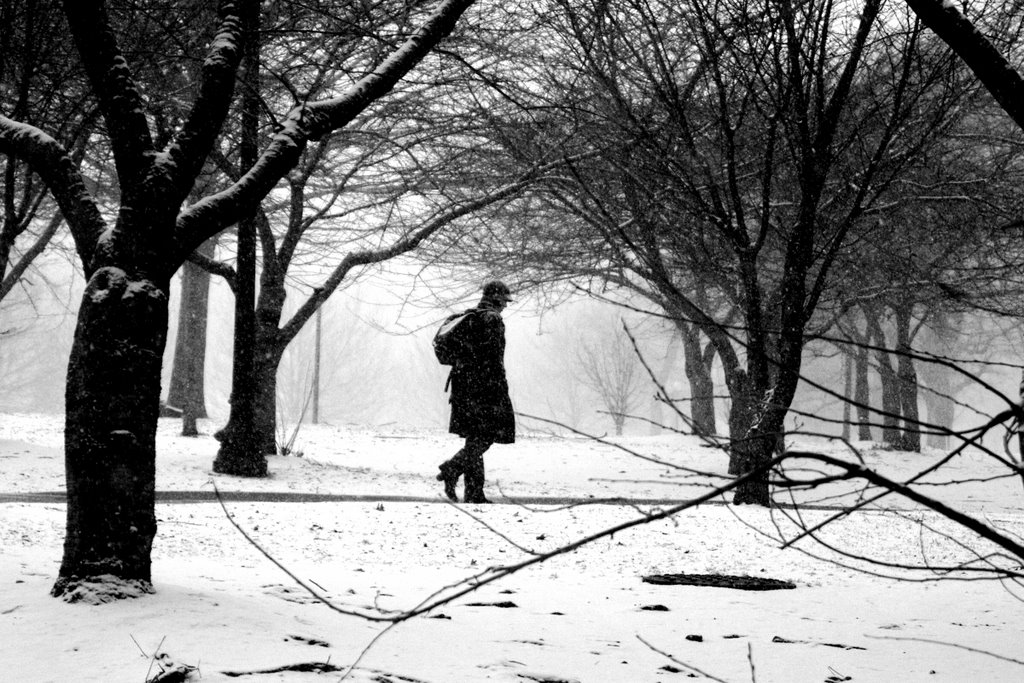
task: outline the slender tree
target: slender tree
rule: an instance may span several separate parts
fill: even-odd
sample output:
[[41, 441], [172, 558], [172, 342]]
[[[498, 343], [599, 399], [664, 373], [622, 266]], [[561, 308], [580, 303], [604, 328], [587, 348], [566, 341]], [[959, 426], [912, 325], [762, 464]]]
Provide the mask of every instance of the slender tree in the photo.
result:
[[602, 325], [590, 339], [582, 339], [579, 344], [576, 359], [582, 375], [581, 380], [597, 396], [612, 420], [616, 435], [621, 435], [627, 418], [631, 416], [637, 406], [640, 393], [643, 387], [641, 364], [630, 341], [620, 329]]

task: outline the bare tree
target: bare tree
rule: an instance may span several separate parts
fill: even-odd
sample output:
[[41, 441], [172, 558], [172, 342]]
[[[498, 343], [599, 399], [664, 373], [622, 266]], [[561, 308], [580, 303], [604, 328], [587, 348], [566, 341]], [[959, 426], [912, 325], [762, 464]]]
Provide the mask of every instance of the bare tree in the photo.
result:
[[[511, 157], [526, 158], [544, 142], [562, 137], [565, 148], [594, 150], [594, 156], [551, 179], [509, 218], [514, 236], [506, 239], [496, 261], [511, 254], [510, 270], [543, 279], [556, 272], [596, 291], [609, 284], [642, 293], [669, 315], [696, 327], [722, 365], [729, 394], [733, 471], [746, 472], [771, 459], [796, 390], [807, 328], [831, 281], [832, 270], [842, 250], [863, 230], [872, 212], [899, 194], [898, 180], [916, 156], [954, 122], [958, 98], [968, 96], [941, 45], [928, 39], [913, 17], [869, 0], [854, 7], [837, 3], [777, 4], [756, 13], [750, 3], [697, 3], [683, 12], [673, 5], [623, 2], [562, 3], [550, 22], [553, 44], [563, 46], [558, 74], [546, 74], [550, 102], [509, 146]], [[743, 481], [736, 501], [768, 504], [767, 478]]]
[[66, 596], [85, 583], [108, 577], [150, 591], [150, 552], [157, 525], [154, 512], [155, 435], [160, 393], [160, 368], [167, 327], [167, 290], [172, 274], [201, 243], [232, 224], [264, 198], [298, 160], [307, 142], [343, 127], [391, 88], [451, 31], [471, 0], [450, 0], [422, 13], [422, 23], [339, 95], [298, 105], [278, 119], [280, 130], [262, 151], [256, 164], [228, 188], [181, 209], [214, 144], [231, 103], [243, 45], [247, 37], [242, 27], [253, 25], [258, 2], [221, 0], [191, 107], [166, 146], [158, 148], [139, 82], [120, 48], [108, 8], [99, 0], [67, 0], [62, 6], [76, 50], [99, 103], [118, 178], [120, 207], [113, 225], [108, 224], [63, 144], [36, 126], [0, 114], [0, 153], [24, 159], [49, 187], [69, 224], [87, 280], [68, 371], [66, 410], [67, 529], [63, 561], [53, 594]]
[[645, 383], [641, 366], [630, 340], [619, 327], [602, 326], [587, 338], [581, 338], [577, 347], [576, 359], [584, 384], [597, 395], [613, 422], [615, 435], [622, 435], [626, 419], [632, 415], [638, 405], [641, 391]]

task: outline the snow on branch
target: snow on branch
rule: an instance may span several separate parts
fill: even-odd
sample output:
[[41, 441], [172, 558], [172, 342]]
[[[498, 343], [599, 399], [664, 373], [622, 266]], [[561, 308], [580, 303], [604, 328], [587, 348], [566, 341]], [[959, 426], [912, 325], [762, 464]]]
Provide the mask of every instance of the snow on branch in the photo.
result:
[[50, 189], [70, 227], [78, 252], [82, 259], [86, 272], [90, 271], [96, 243], [104, 228], [104, 220], [88, 190], [73, 158], [59, 141], [37, 127], [13, 120], [0, 114], [0, 152], [22, 159], [40, 176]]
[[[220, 3], [219, 13], [221, 22], [203, 63], [199, 92], [183, 125], [175, 139], [170, 143], [159, 161], [171, 175], [174, 184], [183, 194], [188, 191], [206, 159], [228, 113], [233, 96], [236, 75], [241, 61], [245, 26], [258, 24], [255, 15], [258, 10], [256, 3], [234, 2], [225, 0]], [[248, 12], [253, 17], [243, 17], [242, 12]], [[257, 36], [247, 36], [252, 41]]]
[[113, 151], [119, 179], [126, 188], [140, 182], [147, 165], [146, 153], [152, 151], [153, 142], [145, 115], [142, 97], [128, 64], [118, 45], [103, 2], [99, 0], [64, 0], [63, 7], [78, 51], [89, 79], [97, 95]]

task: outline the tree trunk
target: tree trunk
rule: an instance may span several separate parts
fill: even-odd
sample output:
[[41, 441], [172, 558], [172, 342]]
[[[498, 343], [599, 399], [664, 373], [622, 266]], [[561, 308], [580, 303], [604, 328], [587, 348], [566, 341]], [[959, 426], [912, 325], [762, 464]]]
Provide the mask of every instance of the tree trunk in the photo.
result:
[[903, 420], [899, 446], [904, 450], [919, 453], [921, 444], [918, 399], [918, 379], [913, 358], [909, 355], [911, 351], [911, 324], [910, 311], [897, 311], [897, 374], [900, 410]]
[[254, 220], [248, 218], [239, 222], [239, 250], [235, 298], [235, 320], [231, 408], [227, 425], [215, 435], [221, 444], [213, 466], [215, 472], [239, 476], [264, 477], [268, 474], [265, 452], [255, 425], [258, 395], [258, 379], [256, 375], [255, 348], [255, 249]]
[[[257, 399], [254, 356], [255, 346], [256, 224], [254, 207], [238, 223], [238, 250], [235, 295], [235, 319], [231, 408], [228, 425], [216, 435], [222, 443], [213, 465], [214, 472], [244, 476], [264, 477], [268, 474], [266, 460], [254, 429], [255, 403]], [[255, 164], [258, 152], [259, 98], [259, 60], [258, 17], [246, 17], [256, 25], [246, 26], [246, 34], [252, 37], [245, 45], [241, 124], [240, 165], [241, 169], [249, 169]]]
[[901, 438], [899, 423], [902, 413], [898, 375], [893, 363], [890, 352], [886, 350], [887, 341], [877, 313], [865, 311], [865, 316], [868, 322], [869, 335], [876, 347], [875, 355], [881, 382], [883, 423], [882, 430], [882, 442], [896, 448], [901, 448]]
[[750, 410], [752, 421], [745, 437], [738, 441], [733, 441], [733, 450], [736, 454], [737, 474], [741, 476], [746, 475], [751, 477], [736, 487], [733, 504], [753, 504], [767, 507], [771, 505], [768, 464], [777, 450], [779, 435], [782, 431], [785, 412], [762, 403], [759, 410]]
[[[921, 394], [927, 414], [927, 421], [936, 428], [952, 429], [955, 418], [955, 404], [953, 394], [954, 390], [953, 384], [950, 380], [951, 371], [947, 368], [939, 366], [933, 366], [928, 372], [925, 378], [926, 391]], [[945, 449], [949, 447], [949, 435], [935, 431], [930, 431], [926, 438], [926, 444], [931, 448]]]
[[680, 325], [680, 330], [685, 330], [682, 335], [684, 352], [685, 372], [690, 385], [691, 403], [691, 418], [695, 433], [699, 436], [714, 436], [717, 432], [714, 402], [714, 386], [711, 374], [711, 363], [706, 362], [701, 348], [699, 332], [695, 326]]
[[52, 594], [76, 600], [76, 588], [89, 579], [109, 575], [140, 590], [151, 591], [150, 553], [157, 526], [154, 508], [156, 427], [159, 409], [161, 364], [168, 322], [167, 283], [127, 274], [119, 268], [103, 267], [91, 275], [83, 295], [67, 374], [65, 436], [65, 461], [67, 488], [67, 524], [63, 559]]
[[[205, 406], [205, 360], [210, 276], [208, 272], [189, 261], [182, 266], [181, 293], [178, 330], [167, 404], [182, 411], [182, 436], [198, 436], [196, 420], [208, 417]], [[214, 256], [215, 240], [208, 240], [198, 251], [208, 257]]]
[[276, 414], [277, 399], [276, 378], [284, 349], [268, 348], [267, 344], [259, 344], [257, 348], [257, 356], [255, 374], [256, 387], [254, 412], [253, 417], [254, 441], [263, 454], [274, 454], [278, 453]]
[[842, 354], [843, 359], [844, 377], [842, 431], [841, 438], [845, 441], [851, 440], [851, 428], [852, 418], [851, 403], [853, 399], [854, 388], [853, 369], [854, 364], [852, 355]]
[[731, 401], [728, 418], [730, 446], [728, 474], [735, 475], [741, 473], [741, 446], [750, 432], [753, 425], [755, 400], [752, 395], [746, 373], [740, 369], [736, 369], [727, 383]]
[[249, 351], [252, 369], [249, 375], [249, 387], [244, 387], [248, 396], [249, 412], [233, 410], [226, 431], [247, 433], [249, 446], [265, 462], [264, 455], [278, 453], [276, 415], [277, 402], [276, 377], [287, 344], [280, 338], [279, 327], [283, 312], [286, 295], [282, 279], [265, 269], [262, 277], [259, 301], [253, 316], [252, 347]]
[[898, 373], [901, 413], [903, 417], [902, 429], [900, 439], [901, 448], [906, 451], [921, 452], [921, 433], [919, 420], [918, 393], [917, 377], [912, 358], [900, 356]]
[[869, 350], [862, 345], [856, 348], [855, 365], [855, 380], [854, 399], [856, 406], [858, 425], [858, 439], [864, 441], [870, 441], [872, 438], [871, 421], [869, 404], [870, 400], [869, 369]]
[[901, 406], [899, 382], [897, 372], [893, 366], [890, 353], [884, 350], [878, 350], [876, 356], [881, 383], [883, 419], [882, 434], [882, 441], [897, 449], [902, 447], [899, 425], [901, 414]]
[[322, 310], [318, 308], [315, 317], [314, 360], [312, 410], [312, 424], [319, 424], [320, 420], [320, 401], [321, 367], [322, 329]]

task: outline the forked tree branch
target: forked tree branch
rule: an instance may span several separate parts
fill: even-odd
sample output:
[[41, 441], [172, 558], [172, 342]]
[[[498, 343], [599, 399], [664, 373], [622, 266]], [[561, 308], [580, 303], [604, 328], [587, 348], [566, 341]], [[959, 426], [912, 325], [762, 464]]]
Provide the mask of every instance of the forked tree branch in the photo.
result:
[[345, 126], [387, 93], [428, 54], [430, 50], [453, 30], [458, 19], [475, 0], [445, 0], [423, 24], [397, 49], [374, 70], [362, 78], [343, 96], [298, 106], [283, 119], [281, 127], [253, 167], [227, 189], [198, 201], [180, 214], [177, 221], [175, 252], [171, 257], [171, 264], [179, 264], [205, 240], [230, 225], [242, 211], [262, 200], [295, 165], [308, 142], [322, 137]]

